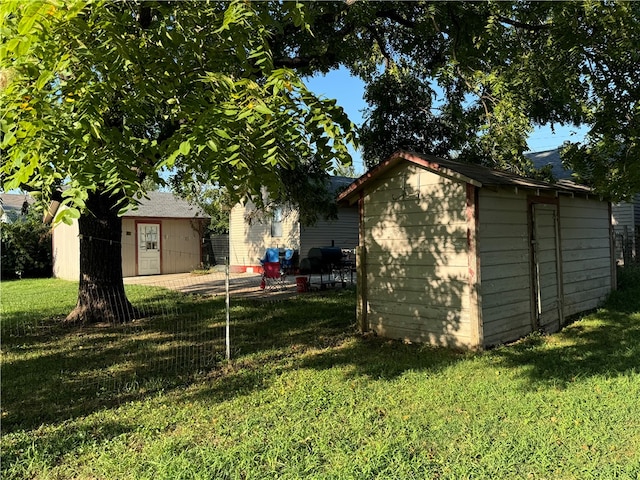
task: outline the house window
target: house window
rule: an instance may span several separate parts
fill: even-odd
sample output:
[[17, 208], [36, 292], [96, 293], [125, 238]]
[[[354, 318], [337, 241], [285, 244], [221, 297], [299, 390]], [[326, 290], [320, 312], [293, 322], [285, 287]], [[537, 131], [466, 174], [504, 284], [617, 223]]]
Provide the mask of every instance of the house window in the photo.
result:
[[273, 210], [271, 222], [271, 237], [282, 237], [282, 227], [283, 213], [281, 207], [278, 207]]

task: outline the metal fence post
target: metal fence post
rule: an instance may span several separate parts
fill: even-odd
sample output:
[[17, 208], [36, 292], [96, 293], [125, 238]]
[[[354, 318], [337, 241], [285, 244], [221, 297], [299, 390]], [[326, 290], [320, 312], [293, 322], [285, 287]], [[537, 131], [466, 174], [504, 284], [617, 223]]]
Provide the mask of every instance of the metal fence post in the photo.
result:
[[226, 322], [225, 333], [226, 355], [226, 359], [229, 360], [231, 356], [230, 351], [230, 287], [230, 276], [229, 259], [228, 255], [225, 259], [225, 292], [226, 298], [225, 302], [226, 306]]

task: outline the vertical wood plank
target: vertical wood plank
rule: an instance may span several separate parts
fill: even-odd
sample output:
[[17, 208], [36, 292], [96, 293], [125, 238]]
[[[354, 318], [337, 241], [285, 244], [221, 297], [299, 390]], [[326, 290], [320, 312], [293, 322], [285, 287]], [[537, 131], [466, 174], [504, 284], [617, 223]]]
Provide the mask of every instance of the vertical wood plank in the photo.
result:
[[467, 228], [468, 260], [469, 301], [470, 309], [470, 330], [472, 346], [479, 349], [483, 347], [484, 342], [483, 335], [481, 296], [480, 288], [481, 284], [480, 274], [481, 270], [480, 258], [478, 244], [479, 213], [478, 202], [478, 188], [471, 184], [466, 183], [466, 212]]

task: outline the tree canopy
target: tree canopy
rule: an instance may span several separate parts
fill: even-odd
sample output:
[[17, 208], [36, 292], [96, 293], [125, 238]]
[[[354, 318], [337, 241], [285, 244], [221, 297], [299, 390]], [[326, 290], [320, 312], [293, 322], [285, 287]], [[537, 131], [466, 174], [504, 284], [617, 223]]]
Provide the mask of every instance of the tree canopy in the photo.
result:
[[186, 182], [220, 183], [235, 200], [267, 190], [275, 197], [280, 196], [291, 171], [313, 162], [326, 170], [334, 158], [348, 164], [347, 143], [354, 141], [353, 126], [335, 101], [319, 98], [308, 90], [295, 71], [276, 63], [269, 43], [275, 33], [287, 28], [308, 29], [303, 4], [291, 3], [256, 6], [248, 2], [112, 2], [99, 0], [10, 2], [2, 2], [3, 36], [7, 40], [0, 49], [2, 72], [2, 182], [5, 190], [21, 186], [42, 191], [47, 198], [64, 183], [63, 201], [71, 208], [62, 211], [67, 219], [79, 216], [90, 192], [99, 190], [115, 199], [118, 207], [126, 210], [142, 192], [145, 178], [163, 184], [162, 171], [171, 171]]
[[522, 153], [528, 150], [527, 137], [537, 125], [588, 125], [589, 132], [585, 142], [565, 149], [565, 161], [585, 180], [617, 199], [640, 189], [640, 153], [638, 149], [640, 100], [640, 2], [367, 2], [313, 2], [308, 15], [313, 31], [299, 30], [283, 38], [286, 63], [308, 73], [324, 72], [342, 63], [367, 82], [366, 99], [369, 105], [361, 135], [365, 160], [370, 167], [400, 147], [448, 156], [527, 174], [532, 167]]
[[[372, 2], [353, 0], [326, 2], [35, 0], [5, 0], [0, 5], [2, 44], [0, 48], [0, 173], [3, 189], [23, 188], [42, 192], [44, 200], [62, 192], [61, 220], [79, 219], [81, 277], [78, 307], [90, 308], [94, 298], [113, 306], [91, 314], [94, 319], [107, 315], [125, 296], [119, 266], [120, 214], [132, 206], [150, 184], [163, 184], [168, 171], [174, 185], [214, 185], [223, 187], [231, 202], [250, 197], [258, 204], [264, 199], [297, 203], [305, 220], [312, 221], [322, 196], [321, 180], [335, 163], [349, 165], [348, 143], [356, 143], [356, 130], [339, 105], [308, 90], [301, 78], [343, 66], [365, 81], [369, 107], [361, 133], [365, 160], [370, 167], [397, 148], [413, 149], [528, 174], [532, 168], [525, 156], [528, 135], [536, 125], [589, 125], [585, 143], [565, 146], [564, 159], [582, 179], [618, 200], [640, 190], [639, 116], [640, 112], [640, 2], [427, 2]], [[104, 286], [119, 284], [119, 293], [109, 300]], [[109, 252], [82, 239], [102, 239]], [[128, 305], [125, 320], [136, 314]]]
[[266, 185], [277, 198], [285, 194], [286, 172], [316, 162], [318, 171], [329, 169], [332, 158], [349, 163], [345, 144], [354, 140], [353, 128], [339, 106], [330, 100], [318, 98], [307, 89], [299, 77], [326, 72], [343, 64], [366, 81], [368, 108], [362, 134], [365, 160], [370, 167], [400, 146], [527, 173], [526, 139], [535, 126], [545, 124], [584, 124], [590, 127], [586, 143], [566, 148], [566, 160], [586, 180], [618, 197], [640, 189], [638, 134], [640, 59], [640, 5], [636, 2], [337, 2], [118, 2], [83, 0], [64, 2], [50, 1], [2, 2], [3, 34], [7, 40], [1, 48], [3, 84], [2, 149], [9, 159], [3, 168], [3, 182], [10, 187], [25, 183], [48, 192], [60, 181], [68, 182], [67, 202], [82, 208], [84, 191], [97, 185], [124, 198], [134, 198], [145, 176], [161, 183], [158, 172], [170, 168], [186, 181], [217, 182], [228, 187], [233, 199], [256, 193]]

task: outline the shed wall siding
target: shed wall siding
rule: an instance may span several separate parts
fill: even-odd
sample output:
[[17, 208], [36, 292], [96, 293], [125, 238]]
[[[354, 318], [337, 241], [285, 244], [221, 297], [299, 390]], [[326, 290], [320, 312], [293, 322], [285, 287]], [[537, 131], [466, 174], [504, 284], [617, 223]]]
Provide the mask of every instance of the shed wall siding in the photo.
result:
[[201, 255], [200, 237], [195, 222], [192, 226], [191, 220], [169, 219], [162, 219], [161, 224], [162, 244], [161, 242], [162, 274], [189, 272], [200, 267]]
[[[260, 265], [259, 259], [263, 257], [266, 248], [286, 248], [299, 249], [300, 241], [300, 231], [297, 212], [290, 210], [284, 211], [282, 226], [282, 236], [276, 237], [271, 237], [271, 218], [260, 219], [255, 213], [255, 205], [250, 202], [245, 205], [237, 205], [232, 208], [230, 215], [229, 235], [230, 263], [231, 267], [256, 267]], [[248, 221], [249, 216], [253, 216], [252, 221]]]
[[338, 218], [334, 220], [327, 220], [321, 219], [315, 225], [307, 227], [300, 226], [300, 258], [306, 257], [310, 249], [316, 247], [332, 246], [340, 247], [344, 249], [353, 249], [358, 245], [359, 213], [357, 207], [351, 207], [347, 208], [340, 208], [338, 212]]
[[466, 211], [466, 184], [447, 179], [412, 165], [403, 165], [391, 170], [379, 178], [364, 198], [364, 241], [366, 248], [366, 279], [367, 317], [370, 328], [383, 336], [450, 346], [472, 346], [470, 323], [469, 278]]
[[530, 256], [527, 197], [525, 192], [516, 193], [512, 190], [493, 191], [481, 188], [479, 198], [479, 250], [481, 269], [481, 289], [483, 321], [484, 346], [488, 346], [516, 339], [530, 332], [532, 327]]
[[201, 259], [201, 241], [196, 220], [186, 219], [146, 218], [123, 218], [122, 231], [122, 261], [123, 277], [129, 277], [137, 275], [137, 266], [136, 247], [137, 229], [136, 222], [160, 224], [161, 274], [182, 273], [194, 270], [200, 267]]
[[612, 289], [609, 225], [609, 215], [607, 203], [583, 198], [560, 197], [560, 231], [563, 256], [562, 260], [564, 296], [564, 313], [565, 317], [597, 307], [606, 297]]
[[137, 273], [136, 240], [137, 233], [134, 219], [130, 218], [123, 218], [122, 225], [122, 263], [123, 277], [129, 277], [136, 276]]
[[78, 223], [74, 220], [71, 225], [60, 223], [53, 228], [52, 239], [53, 275], [57, 278], [74, 281], [78, 281], [80, 274], [79, 230]]

